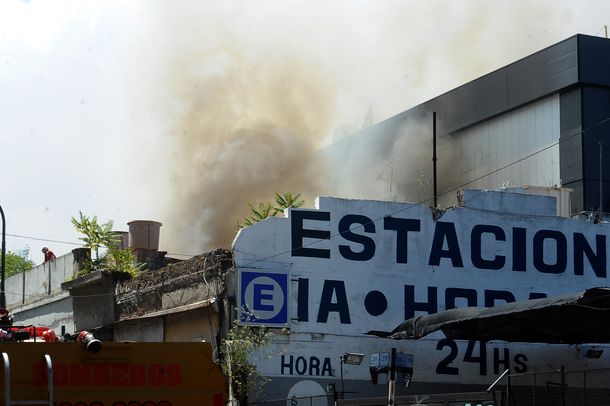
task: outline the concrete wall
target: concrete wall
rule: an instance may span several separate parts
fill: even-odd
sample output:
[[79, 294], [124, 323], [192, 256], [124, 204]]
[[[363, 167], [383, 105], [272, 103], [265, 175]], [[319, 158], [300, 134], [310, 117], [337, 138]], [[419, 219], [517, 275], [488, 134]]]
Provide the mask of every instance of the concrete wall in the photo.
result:
[[483, 191], [475, 189], [465, 189], [460, 193], [463, 197], [463, 207], [479, 210], [496, 211], [505, 214], [514, 214], [538, 216], [557, 216], [557, 200], [554, 196], [534, 195], [525, 195], [525, 189], [498, 190], [494, 191]]
[[70, 253], [59, 257], [54, 261], [39, 265], [25, 272], [14, 275], [6, 279], [5, 284], [7, 307], [12, 310], [16, 306], [30, 303], [47, 298], [62, 292], [61, 284], [71, 279], [74, 274], [74, 255]]
[[152, 317], [145, 317], [137, 319], [125, 320], [115, 323], [114, 328], [114, 341], [173, 342], [183, 342], [204, 341], [212, 343], [215, 349], [219, 325], [218, 315], [212, 305], [204, 307], [200, 307], [192, 310], [156, 315]]
[[114, 304], [115, 279], [111, 273], [96, 271], [74, 280], [64, 283], [63, 288], [69, 291], [74, 303], [73, 310], [75, 322], [75, 326], [77, 330], [91, 330], [105, 326], [113, 323], [115, 319]]
[[[223, 290], [222, 278], [216, 277], [220, 271], [226, 271], [232, 264], [232, 254], [226, 250], [217, 250], [160, 270], [144, 272], [138, 279], [124, 281], [122, 275], [110, 272], [94, 272], [75, 279], [71, 277], [80, 270], [83, 257], [81, 249], [21, 274], [7, 279], [7, 302], [17, 325], [38, 325], [51, 327], [58, 334], [87, 330], [94, 331], [98, 339], [121, 341], [207, 341], [215, 344], [221, 321], [211, 301]], [[115, 302], [115, 288], [120, 297]]]
[[164, 324], [162, 318], [144, 318], [133, 320], [120, 322], [114, 326], [114, 340], [118, 342], [125, 341], [156, 342], [164, 342]]
[[73, 310], [73, 299], [69, 296], [67, 292], [64, 292], [28, 305], [19, 306], [11, 309], [14, 316], [14, 325], [29, 325], [46, 326], [51, 328], [59, 335], [63, 333], [75, 333], [75, 328]]
[[165, 342], [172, 342], [204, 341], [212, 343], [215, 348], [215, 338], [218, 331], [218, 316], [211, 306], [207, 307], [165, 316]]
[[76, 249], [71, 253], [58, 257], [54, 261], [41, 264], [25, 272], [14, 275], [6, 279], [6, 288], [7, 308], [14, 314], [14, 325], [34, 325], [50, 327], [59, 335], [65, 332], [73, 334], [76, 330], [74, 311], [74, 298], [61, 288], [62, 283], [71, 280], [80, 269], [79, 259], [82, 259], [83, 254], [89, 254], [87, 249]]

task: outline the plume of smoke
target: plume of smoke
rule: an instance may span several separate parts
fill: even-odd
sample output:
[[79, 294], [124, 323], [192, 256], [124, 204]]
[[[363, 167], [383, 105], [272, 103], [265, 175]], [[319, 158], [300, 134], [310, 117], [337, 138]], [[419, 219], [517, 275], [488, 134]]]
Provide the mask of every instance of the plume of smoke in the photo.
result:
[[[332, 170], [334, 190], [335, 195], [351, 198], [359, 198], [414, 202], [432, 205], [433, 199], [432, 132], [432, 118], [428, 119], [414, 118], [405, 119], [398, 124], [390, 124], [377, 128], [372, 128], [353, 138], [349, 138], [333, 146], [326, 148], [323, 152], [328, 162], [341, 163]], [[459, 172], [454, 171], [458, 157], [454, 152], [453, 141], [450, 136], [437, 136], [437, 154], [440, 158], [438, 170], [440, 174], [437, 187], [439, 194], [464, 180]]]
[[[394, 179], [396, 193], [398, 200], [433, 205], [434, 189], [432, 130], [432, 119], [427, 122], [420, 121], [404, 126], [401, 130], [401, 135], [394, 140], [392, 159], [396, 175]], [[455, 195], [453, 188], [465, 182], [463, 174], [456, 170], [459, 158], [454, 144], [456, 141], [449, 135], [437, 134], [437, 192], [439, 205], [447, 207], [446, 202], [453, 203]]]
[[[330, 148], [321, 153], [315, 152], [337, 126], [359, 124], [370, 105], [380, 119], [390, 116], [557, 40], [548, 34], [559, 21], [552, 2], [499, 1], [493, 3], [471, 0], [456, 4], [450, 1], [366, 3], [339, 2], [323, 7], [262, 2], [253, 8], [247, 2], [202, 10], [192, 3], [194, 17], [161, 7], [163, 18], [169, 20], [166, 58], [170, 60], [164, 84], [171, 83], [171, 109], [174, 116], [170, 161], [167, 165], [171, 180], [167, 213], [164, 217], [164, 244], [170, 249], [194, 252], [230, 244], [238, 220], [249, 214], [247, 203], [272, 199], [275, 192], [301, 192], [311, 205], [313, 197], [325, 194], [344, 197], [420, 201], [431, 198], [431, 123], [408, 123], [387, 135], [377, 127], [379, 136], [367, 135], [367, 142], [350, 145], [349, 137], [337, 143], [346, 148]], [[440, 169], [439, 191], [450, 188], [452, 172]], [[450, 167], [451, 156], [442, 136], [439, 140], [439, 154], [443, 154], [443, 164]], [[511, 21], [519, 21], [518, 33]], [[497, 14], [506, 16], [500, 24]]]
[[[169, 238], [178, 246], [198, 250], [229, 245], [233, 238], [238, 221], [249, 214], [248, 202], [273, 200], [275, 192], [300, 192], [311, 202], [322, 186], [321, 164], [315, 152], [328, 130], [328, 121], [332, 111], [333, 97], [323, 79], [315, 73], [315, 68], [299, 60], [278, 62], [270, 69], [262, 69], [243, 55], [238, 49], [225, 47], [214, 63], [222, 63], [222, 69], [209, 71], [188, 69], [209, 66], [209, 59], [200, 62], [178, 64], [186, 69], [173, 76], [173, 89], [178, 101], [174, 151], [175, 160], [172, 166], [172, 192], [174, 206], [170, 220], [171, 230], [182, 230]], [[184, 234], [184, 230], [190, 230], [190, 234]]]
[[[522, 1], [504, 2], [490, 2], [471, 0], [458, 3], [434, 0], [425, 3], [413, 4], [388, 19], [388, 26], [393, 28], [399, 19], [405, 23], [401, 31], [406, 39], [414, 35], [421, 35], [422, 41], [406, 41], [399, 58], [405, 61], [405, 77], [409, 91], [405, 96], [395, 91], [388, 93], [388, 98], [402, 97], [407, 109], [410, 103], [426, 101], [416, 98], [419, 93], [430, 98], [549, 45], [557, 40], [548, 34], [560, 31], [560, 26], [571, 21], [571, 14], [544, 1], [533, 4]], [[333, 168], [335, 195], [347, 197], [418, 202], [433, 205], [432, 120], [409, 117], [402, 121], [400, 115], [385, 124], [343, 140], [325, 150], [329, 162], [341, 162], [341, 168]], [[455, 190], [470, 180], [460, 168], [454, 136], [439, 132], [437, 142], [439, 203], [445, 207], [456, 203]], [[497, 15], [504, 15], [503, 21], [498, 21]], [[421, 15], [428, 15], [430, 19], [421, 19]]]

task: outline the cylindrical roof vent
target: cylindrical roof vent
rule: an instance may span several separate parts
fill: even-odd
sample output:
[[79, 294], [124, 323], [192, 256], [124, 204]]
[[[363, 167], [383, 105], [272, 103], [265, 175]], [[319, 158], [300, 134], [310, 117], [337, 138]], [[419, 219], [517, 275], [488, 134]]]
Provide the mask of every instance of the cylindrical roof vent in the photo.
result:
[[158, 250], [159, 244], [160, 228], [163, 223], [147, 220], [136, 220], [128, 223], [129, 229], [129, 247], [135, 249]]
[[117, 242], [120, 249], [124, 249], [128, 248], [129, 240], [129, 232], [121, 231], [112, 231], [115, 237]]

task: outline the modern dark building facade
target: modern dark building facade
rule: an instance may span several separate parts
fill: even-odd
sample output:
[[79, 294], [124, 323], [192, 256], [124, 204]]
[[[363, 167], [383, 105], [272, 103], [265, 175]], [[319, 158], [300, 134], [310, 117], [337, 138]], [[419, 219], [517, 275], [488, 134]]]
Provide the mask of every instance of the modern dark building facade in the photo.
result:
[[[335, 143], [325, 150], [341, 168], [336, 171], [345, 196], [432, 202], [432, 112], [437, 112], [438, 156], [438, 194], [445, 207], [454, 204], [455, 191], [462, 187], [487, 188], [534, 186], [572, 188], [572, 214], [587, 211], [610, 211], [610, 40], [579, 34], [499, 69]], [[349, 186], [351, 182], [377, 184], [364, 192], [365, 196], [357, 196]]]

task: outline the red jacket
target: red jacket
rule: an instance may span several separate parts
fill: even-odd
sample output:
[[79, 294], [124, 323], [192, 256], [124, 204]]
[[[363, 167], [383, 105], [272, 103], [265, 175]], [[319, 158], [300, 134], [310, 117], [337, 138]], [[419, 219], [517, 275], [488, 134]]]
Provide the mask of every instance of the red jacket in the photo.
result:
[[56, 257], [54, 253], [50, 250], [46, 250], [48, 251], [44, 254], [44, 262], [53, 261], [57, 258]]

